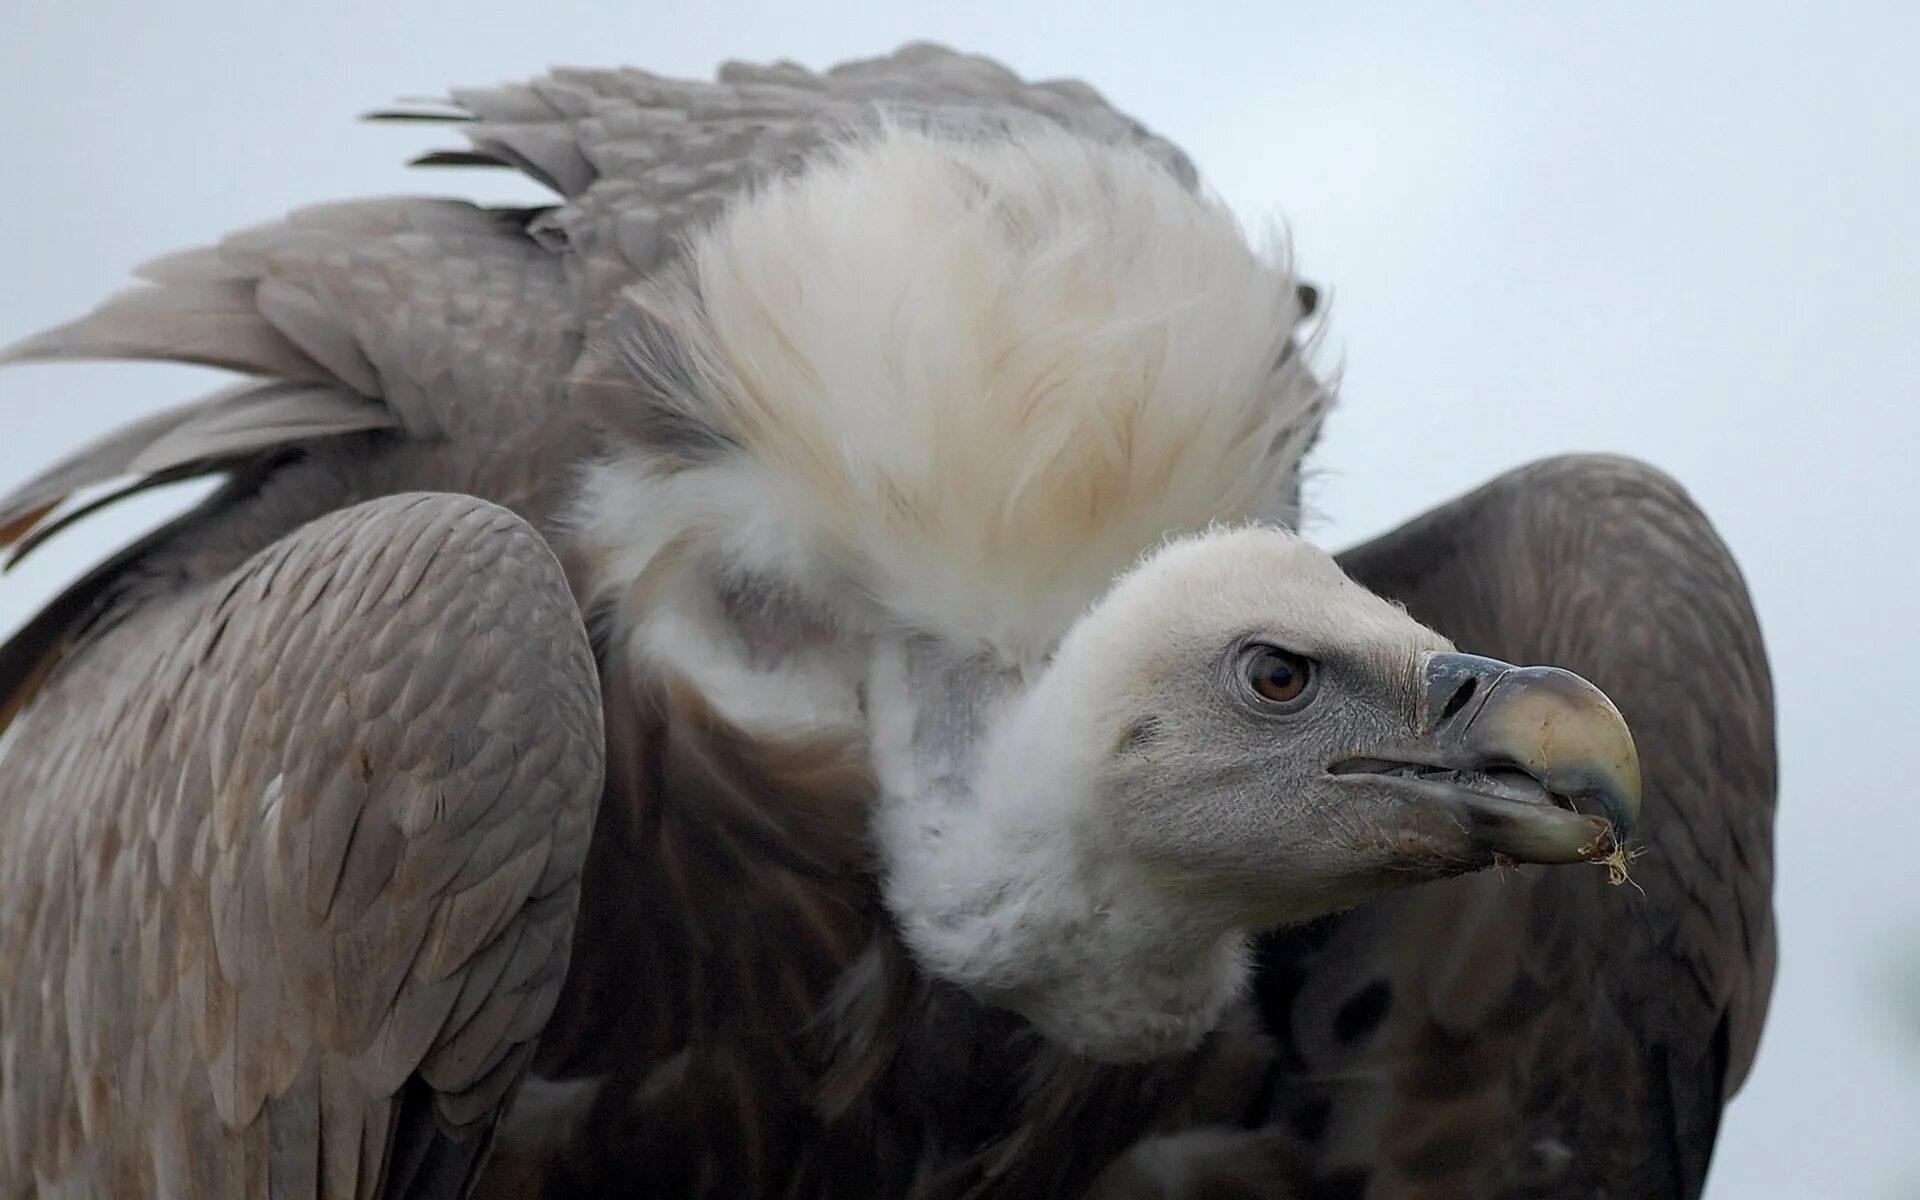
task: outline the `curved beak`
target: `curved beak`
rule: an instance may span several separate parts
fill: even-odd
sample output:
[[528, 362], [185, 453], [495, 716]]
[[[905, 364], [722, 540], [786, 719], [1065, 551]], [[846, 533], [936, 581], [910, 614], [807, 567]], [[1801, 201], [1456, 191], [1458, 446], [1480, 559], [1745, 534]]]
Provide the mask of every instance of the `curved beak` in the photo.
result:
[[1590, 682], [1568, 671], [1547, 667], [1521, 667], [1472, 655], [1433, 652], [1424, 658], [1424, 690], [1416, 740], [1337, 765], [1334, 774], [1363, 774], [1438, 807], [1474, 847], [1526, 862], [1561, 863], [1607, 859], [1625, 841], [1640, 811], [1641, 784], [1637, 754], [1626, 722], [1609, 698]]

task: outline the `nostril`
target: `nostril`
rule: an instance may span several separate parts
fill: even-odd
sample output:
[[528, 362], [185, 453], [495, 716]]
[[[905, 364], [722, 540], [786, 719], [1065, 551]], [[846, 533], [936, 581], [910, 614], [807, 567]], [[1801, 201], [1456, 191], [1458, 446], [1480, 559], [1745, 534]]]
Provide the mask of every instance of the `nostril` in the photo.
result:
[[1501, 687], [1500, 681], [1515, 668], [1501, 661], [1468, 654], [1436, 653], [1426, 659], [1426, 686], [1421, 705], [1421, 717], [1426, 735], [1440, 734], [1443, 730], [1459, 731], [1460, 726], [1477, 720], [1487, 704], [1494, 702]]
[[1469, 675], [1447, 700], [1438, 719], [1442, 722], [1453, 717], [1470, 702], [1477, 690], [1478, 679]]

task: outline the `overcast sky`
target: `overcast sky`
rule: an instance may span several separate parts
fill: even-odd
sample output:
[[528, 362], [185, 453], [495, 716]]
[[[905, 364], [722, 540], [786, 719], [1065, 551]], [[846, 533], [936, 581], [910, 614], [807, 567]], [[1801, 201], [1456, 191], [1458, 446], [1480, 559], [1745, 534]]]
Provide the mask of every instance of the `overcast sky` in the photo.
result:
[[[405, 156], [446, 141], [440, 131], [359, 125], [350, 118], [397, 96], [525, 78], [550, 65], [623, 65], [703, 77], [723, 58], [792, 58], [815, 67], [926, 37], [1000, 57], [1025, 74], [1081, 76], [1190, 151], [1212, 183], [1250, 220], [1284, 219], [1305, 272], [1332, 288], [1330, 358], [1345, 362], [1344, 398], [1318, 457], [1316, 538], [1347, 545], [1526, 460], [1573, 449], [1638, 454], [1677, 475], [1720, 526], [1755, 590], [1779, 689], [1784, 774], [1778, 858], [1783, 967], [1755, 1076], [1730, 1110], [1709, 1195], [1717, 1200], [1798, 1196], [1909, 1197], [1920, 1193], [1920, 1000], [1899, 993], [1920, 978], [1920, 859], [1911, 840], [1920, 653], [1913, 491], [1920, 450], [1920, 137], [1919, 8], [1897, 4], [1191, 5], [1130, 12], [1114, 5], [696, 3], [4, 0], [0, 15], [0, 343], [76, 314], [121, 285], [135, 263], [321, 199], [420, 191], [525, 198], [495, 174], [404, 171]], [[0, 487], [103, 428], [205, 389], [217, 376], [184, 368], [37, 366], [0, 372]], [[63, 581], [166, 507], [165, 498], [92, 523], [0, 582], [0, 628], [12, 627]]]

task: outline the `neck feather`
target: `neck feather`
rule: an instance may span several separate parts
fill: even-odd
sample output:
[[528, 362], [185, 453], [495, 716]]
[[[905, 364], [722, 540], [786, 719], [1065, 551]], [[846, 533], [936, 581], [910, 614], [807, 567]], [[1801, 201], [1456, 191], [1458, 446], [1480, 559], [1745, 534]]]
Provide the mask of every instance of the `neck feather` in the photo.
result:
[[875, 832], [886, 867], [885, 897], [904, 939], [924, 968], [994, 1005], [1015, 1010], [1070, 1049], [1101, 1059], [1138, 1061], [1190, 1049], [1219, 1022], [1248, 976], [1243, 934], [1169, 899], [1102, 838], [1096, 774], [1070, 747], [1075, 743], [1057, 715], [1067, 711], [1045, 675], [1030, 687], [1013, 671], [983, 660], [957, 661], [930, 642], [904, 642], [882, 649], [868, 687], [881, 796]]

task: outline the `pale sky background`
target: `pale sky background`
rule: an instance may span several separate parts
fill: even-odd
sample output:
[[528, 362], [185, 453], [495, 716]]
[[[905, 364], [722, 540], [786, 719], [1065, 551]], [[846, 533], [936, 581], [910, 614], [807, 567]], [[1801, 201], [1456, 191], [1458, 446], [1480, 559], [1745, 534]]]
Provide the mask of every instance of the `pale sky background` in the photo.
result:
[[[1912, 995], [1920, 946], [1920, 857], [1913, 838], [1920, 648], [1913, 492], [1920, 449], [1920, 69], [1920, 7], [1897, 4], [1219, 4], [1145, 9], [1026, 1], [1009, 4], [548, 3], [234, 0], [0, 0], [0, 344], [76, 314], [125, 283], [135, 263], [320, 200], [400, 191], [525, 199], [497, 173], [405, 171], [406, 156], [451, 141], [439, 130], [365, 126], [351, 118], [394, 97], [527, 78], [550, 65], [627, 65], [703, 77], [721, 60], [791, 58], [816, 68], [925, 37], [999, 57], [1025, 74], [1080, 76], [1181, 145], [1248, 220], [1284, 219], [1305, 273], [1332, 286], [1330, 356], [1346, 363], [1344, 398], [1319, 455], [1317, 539], [1345, 546], [1527, 460], [1567, 450], [1624, 451], [1674, 472], [1718, 523], [1755, 591], [1779, 688], [1783, 762], [1778, 891], [1783, 967], [1755, 1076], [1728, 1111], [1710, 1197], [1920, 1197], [1920, 996]], [[39, 366], [0, 372], [0, 487], [129, 416], [205, 391], [216, 375], [179, 368]], [[63, 581], [179, 498], [129, 507], [59, 541], [0, 584], [0, 629], [13, 627]]]

